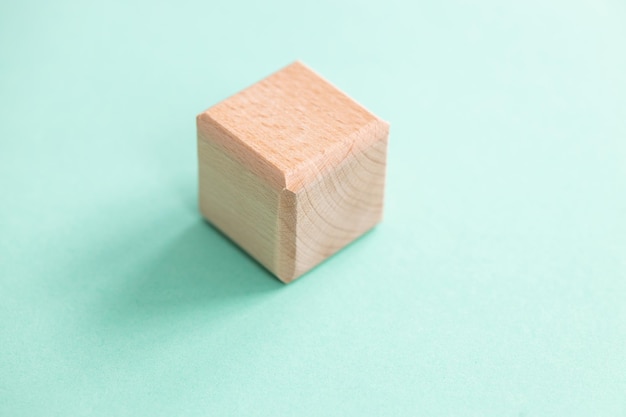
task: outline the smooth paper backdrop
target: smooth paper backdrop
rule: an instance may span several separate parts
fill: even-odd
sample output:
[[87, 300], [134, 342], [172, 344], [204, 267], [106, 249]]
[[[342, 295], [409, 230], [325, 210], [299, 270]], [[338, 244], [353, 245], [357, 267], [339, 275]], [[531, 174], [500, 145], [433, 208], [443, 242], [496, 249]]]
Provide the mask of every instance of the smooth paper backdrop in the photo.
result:
[[[0, 4], [0, 416], [552, 416], [626, 416], [626, 7], [623, 1], [334, 1], [53, 1], [5, 1]], [[294, 60], [299, 58], [391, 124], [385, 221], [379, 227], [292, 285], [285, 287], [201, 219], [196, 208], [195, 114]]]

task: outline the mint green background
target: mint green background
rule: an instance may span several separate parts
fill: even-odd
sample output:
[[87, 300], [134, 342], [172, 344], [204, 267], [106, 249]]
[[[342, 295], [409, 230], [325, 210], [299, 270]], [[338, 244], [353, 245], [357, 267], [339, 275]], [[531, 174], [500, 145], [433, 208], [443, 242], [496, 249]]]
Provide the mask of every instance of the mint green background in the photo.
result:
[[[411, 416], [626, 416], [626, 7], [623, 1], [341, 2], [200, 2], [40, 2], [9, 0], [0, 5], [0, 416]], [[195, 114], [298, 57], [392, 124], [385, 220], [381, 226], [291, 286], [282, 285], [202, 220], [196, 209]]]

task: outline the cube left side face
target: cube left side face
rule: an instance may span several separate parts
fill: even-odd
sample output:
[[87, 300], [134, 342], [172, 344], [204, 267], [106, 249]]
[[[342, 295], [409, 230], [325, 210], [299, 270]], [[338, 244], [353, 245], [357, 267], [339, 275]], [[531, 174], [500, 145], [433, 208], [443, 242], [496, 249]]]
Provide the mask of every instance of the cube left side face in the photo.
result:
[[220, 147], [215, 139], [222, 133], [210, 124], [201, 123], [199, 118], [198, 123], [199, 194], [199, 204], [202, 215], [264, 266], [280, 278], [280, 272], [277, 267], [278, 240], [280, 191], [273, 187]]

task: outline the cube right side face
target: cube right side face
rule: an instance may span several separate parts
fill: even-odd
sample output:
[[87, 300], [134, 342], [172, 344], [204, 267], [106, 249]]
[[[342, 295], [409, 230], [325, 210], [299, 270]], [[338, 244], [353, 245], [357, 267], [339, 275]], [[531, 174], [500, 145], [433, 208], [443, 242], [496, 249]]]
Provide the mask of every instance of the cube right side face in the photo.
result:
[[371, 229], [382, 220], [386, 169], [386, 161], [389, 126], [385, 121], [378, 121], [362, 134], [368, 137], [368, 147], [350, 150], [341, 162], [311, 182], [283, 191], [279, 207], [280, 265], [280, 276], [283, 281], [290, 282], [308, 271]]

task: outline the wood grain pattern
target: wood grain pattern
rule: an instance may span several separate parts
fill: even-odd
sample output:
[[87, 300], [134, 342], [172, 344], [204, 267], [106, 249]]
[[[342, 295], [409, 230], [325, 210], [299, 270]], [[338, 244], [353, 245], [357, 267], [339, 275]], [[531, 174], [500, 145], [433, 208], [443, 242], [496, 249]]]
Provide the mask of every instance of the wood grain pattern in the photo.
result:
[[368, 111], [300, 62], [296, 62], [205, 111], [197, 117], [198, 139], [200, 209], [205, 217], [285, 283], [292, 281], [376, 225], [382, 217], [387, 144], [389, 125]]

